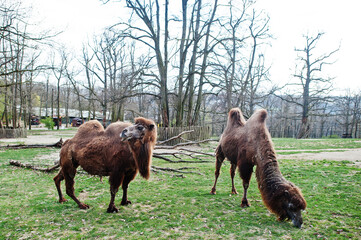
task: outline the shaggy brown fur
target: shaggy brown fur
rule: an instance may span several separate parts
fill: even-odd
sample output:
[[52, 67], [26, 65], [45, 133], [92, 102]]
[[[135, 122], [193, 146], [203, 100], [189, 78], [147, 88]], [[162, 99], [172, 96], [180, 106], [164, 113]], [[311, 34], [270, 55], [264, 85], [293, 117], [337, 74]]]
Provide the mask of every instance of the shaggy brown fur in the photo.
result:
[[119, 212], [114, 203], [115, 196], [118, 191], [120, 185], [122, 185], [123, 195], [121, 205], [126, 205], [131, 203], [127, 198], [127, 191], [128, 185], [134, 178], [139, 170], [142, 177], [149, 179], [152, 152], [156, 143], [157, 131], [155, 123], [151, 120], [143, 118], [135, 118], [135, 124], [120, 122], [112, 123], [104, 130], [103, 126], [96, 120], [90, 121], [80, 126], [75, 136], [64, 143], [60, 153], [60, 164], [61, 168], [57, 176], [54, 177], [55, 184], [59, 195], [59, 202], [68, 201], [63, 197], [60, 185], [65, 178], [66, 192], [78, 205], [82, 209], [86, 209], [90, 206], [79, 201], [74, 194], [74, 178], [79, 165], [90, 174], [102, 176], [109, 176], [111, 198], [107, 212]]
[[280, 172], [275, 152], [269, 131], [267, 130], [265, 121], [267, 117], [267, 110], [259, 110], [253, 114], [247, 122], [243, 119], [242, 113], [238, 107], [230, 110], [226, 129], [224, 131], [216, 151], [216, 161], [215, 182], [210, 194], [216, 194], [216, 185], [222, 163], [226, 157], [231, 163], [232, 193], [237, 193], [234, 184], [234, 177], [235, 169], [238, 167], [240, 175], [243, 181], [244, 193], [241, 206], [246, 207], [250, 206], [247, 197], [247, 191], [253, 170], [253, 166], [256, 165], [256, 175], [260, 192], [264, 203], [269, 210], [277, 215], [279, 220], [291, 219], [295, 226], [301, 227], [303, 222], [301, 214], [301, 210], [306, 209], [306, 202], [303, 197], [300, 190], [292, 183], [284, 178]]

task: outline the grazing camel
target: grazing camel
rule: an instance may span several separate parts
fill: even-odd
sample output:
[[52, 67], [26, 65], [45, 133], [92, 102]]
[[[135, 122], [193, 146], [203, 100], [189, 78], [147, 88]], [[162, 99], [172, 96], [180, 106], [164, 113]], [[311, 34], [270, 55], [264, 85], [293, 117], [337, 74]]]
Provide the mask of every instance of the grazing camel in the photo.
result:
[[73, 199], [81, 209], [89, 209], [88, 205], [79, 201], [74, 192], [74, 178], [77, 171], [77, 167], [80, 166], [89, 174], [103, 176], [109, 176], [111, 199], [108, 207], [107, 212], [119, 212], [114, 203], [115, 197], [120, 185], [122, 185], [123, 195], [121, 205], [126, 205], [131, 203], [127, 198], [127, 191], [128, 185], [134, 178], [139, 170], [141, 176], [147, 179], [149, 178], [152, 154], [157, 136], [157, 129], [155, 123], [151, 120], [139, 117], [135, 119], [134, 126], [130, 123], [118, 122], [110, 124], [105, 131], [101, 124], [96, 120], [89, 121], [80, 126], [77, 132], [73, 138], [65, 141], [60, 152], [60, 164], [61, 168], [57, 176], [53, 177], [59, 196], [59, 203], [67, 201], [63, 196], [60, 185], [61, 181], [65, 179], [66, 191], [67, 195]]
[[301, 191], [292, 183], [286, 180], [280, 172], [272, 140], [266, 125], [267, 111], [263, 109], [255, 112], [248, 121], [244, 120], [241, 110], [235, 107], [229, 111], [227, 126], [223, 133], [216, 151], [216, 159], [215, 182], [210, 194], [216, 194], [216, 185], [220, 172], [221, 165], [226, 157], [231, 163], [230, 171], [232, 183], [232, 193], [237, 193], [234, 184], [234, 177], [236, 168], [238, 167], [240, 175], [243, 181], [244, 192], [241, 205], [243, 207], [251, 206], [247, 199], [247, 191], [254, 166], [256, 166], [256, 177], [263, 201], [267, 208], [278, 216], [278, 220], [291, 219], [295, 227], [301, 227], [303, 222], [301, 213], [306, 207], [306, 202], [303, 197]]

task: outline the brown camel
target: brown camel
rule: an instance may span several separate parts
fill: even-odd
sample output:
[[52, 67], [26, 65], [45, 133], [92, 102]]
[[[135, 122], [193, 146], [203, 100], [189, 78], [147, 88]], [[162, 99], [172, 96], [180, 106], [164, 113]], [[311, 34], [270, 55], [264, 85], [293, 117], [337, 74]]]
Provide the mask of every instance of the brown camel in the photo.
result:
[[237, 193], [234, 184], [234, 177], [237, 166], [243, 182], [244, 193], [241, 206], [246, 207], [250, 206], [247, 197], [247, 191], [254, 166], [256, 165], [256, 177], [263, 201], [267, 208], [278, 216], [278, 220], [291, 219], [295, 227], [301, 227], [303, 222], [301, 213], [306, 207], [306, 202], [303, 197], [301, 191], [292, 183], [286, 180], [280, 172], [272, 140], [266, 125], [267, 111], [263, 109], [255, 112], [246, 123], [241, 111], [237, 108], [234, 108], [229, 111], [227, 126], [223, 133], [216, 151], [216, 161], [215, 182], [210, 194], [216, 194], [216, 185], [222, 163], [226, 157], [231, 163], [230, 171], [232, 183], [232, 193]]
[[64, 143], [60, 152], [60, 164], [61, 168], [57, 176], [54, 177], [55, 184], [59, 195], [59, 203], [67, 201], [63, 196], [60, 185], [65, 178], [66, 190], [67, 195], [73, 199], [81, 209], [86, 209], [90, 206], [79, 201], [74, 193], [74, 178], [77, 171], [77, 167], [80, 166], [89, 174], [103, 176], [109, 176], [111, 198], [107, 212], [119, 212], [114, 203], [115, 197], [120, 185], [122, 185], [123, 195], [121, 205], [126, 205], [131, 203], [127, 198], [127, 191], [128, 185], [134, 178], [139, 170], [141, 176], [147, 179], [149, 178], [152, 153], [157, 137], [157, 131], [155, 123], [151, 120], [143, 118], [135, 118], [135, 124], [120, 122], [112, 123], [104, 130], [103, 126], [96, 120], [90, 121], [80, 126], [75, 136]]

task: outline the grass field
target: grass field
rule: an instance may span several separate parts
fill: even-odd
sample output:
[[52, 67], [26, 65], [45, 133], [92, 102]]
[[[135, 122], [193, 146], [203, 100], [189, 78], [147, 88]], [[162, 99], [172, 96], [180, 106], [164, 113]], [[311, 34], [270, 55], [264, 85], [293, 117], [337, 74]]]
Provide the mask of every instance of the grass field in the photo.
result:
[[[245, 209], [240, 206], [243, 191], [240, 178], [236, 177], [236, 186], [240, 195], [230, 195], [231, 187], [229, 173], [230, 163], [224, 163], [217, 187], [217, 195], [209, 195], [214, 179], [214, 159], [209, 158], [212, 162], [208, 163], [176, 164], [153, 158], [153, 165], [161, 167], [194, 167], [193, 171], [201, 174], [184, 174], [184, 178], [168, 173], [153, 173], [147, 182], [138, 176], [129, 186], [128, 196], [133, 205], [121, 207], [118, 214], [107, 214], [106, 210], [110, 199], [109, 185], [105, 177], [102, 183], [99, 178], [85, 174], [78, 174], [75, 180], [76, 195], [91, 207], [89, 210], [80, 210], [72, 199], [62, 204], [58, 204], [56, 190], [52, 179], [57, 173], [50, 174], [9, 166], [9, 160], [18, 160], [22, 162], [43, 165], [52, 165], [55, 159], [46, 158], [59, 150], [51, 149], [30, 149], [25, 150], [0, 150], [0, 239], [180, 239], [344, 239], [348, 238], [361, 239], [361, 170], [349, 161], [279, 160], [281, 171], [285, 177], [301, 188], [308, 205], [303, 213], [304, 223], [302, 229], [297, 229], [289, 222], [277, 222], [275, 216], [266, 209], [261, 200], [255, 177], [252, 178], [248, 196], [251, 206]], [[360, 141], [345, 139], [328, 139], [312, 140], [274, 139], [276, 149], [306, 150], [311, 149], [334, 149], [361, 148]], [[206, 144], [203, 148], [214, 152], [214, 144]], [[121, 190], [117, 196], [116, 202], [119, 207], [121, 196]]]

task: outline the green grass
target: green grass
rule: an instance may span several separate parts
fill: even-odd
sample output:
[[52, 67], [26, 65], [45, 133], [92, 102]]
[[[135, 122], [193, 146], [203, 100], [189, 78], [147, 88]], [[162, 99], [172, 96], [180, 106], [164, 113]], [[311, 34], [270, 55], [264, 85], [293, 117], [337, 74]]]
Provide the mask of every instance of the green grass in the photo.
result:
[[291, 150], [298, 149], [307, 150], [330, 149], [334, 149], [355, 148], [361, 148], [361, 140], [359, 139], [303, 139], [281, 138], [274, 138], [273, 140], [276, 150]]
[[[301, 150], [297, 151], [298, 150], [292, 151], [293, 150], [289, 151], [285, 151], [279, 150], [277, 152], [278, 155], [289, 155], [293, 154], [308, 153], [318, 153], [325, 152], [324, 148], [319, 150], [310, 150], [302, 151], [304, 150], [300, 151]], [[345, 152], [345, 150], [327, 150], [327, 152]]]
[[[198, 171], [203, 175], [191, 174], [184, 174], [184, 178], [176, 177], [172, 174], [153, 173], [147, 182], [138, 176], [129, 186], [128, 195], [133, 204], [123, 207], [119, 206], [121, 199], [121, 189], [117, 195], [116, 203], [120, 211], [116, 214], [107, 214], [106, 210], [110, 199], [109, 185], [105, 177], [102, 183], [99, 178], [80, 173], [76, 177], [75, 191], [77, 196], [92, 207], [88, 210], [80, 210], [72, 199], [63, 204], [57, 203], [57, 193], [52, 179], [57, 173], [48, 174], [14, 167], [7, 164], [10, 159], [18, 160], [25, 163], [34, 162], [45, 165], [51, 165], [54, 159], [38, 158], [42, 155], [50, 156], [57, 150], [49, 149], [28, 149], [24, 150], [8, 150], [0, 152], [0, 239], [149, 239], [153, 238], [164, 239], [312, 239], [361, 239], [361, 201], [361, 170], [348, 161], [307, 161], [279, 160], [281, 171], [285, 177], [301, 188], [308, 205], [306, 210], [303, 214], [304, 224], [302, 229], [297, 229], [289, 222], [278, 222], [273, 214], [269, 213], [263, 204], [254, 175], [252, 178], [248, 195], [251, 207], [244, 209], [240, 206], [243, 191], [240, 178], [236, 176], [236, 186], [240, 195], [230, 195], [231, 189], [229, 171], [230, 163], [224, 163], [217, 187], [217, 195], [209, 195], [214, 179], [214, 158], [211, 163], [187, 164], [171, 164], [158, 159], [152, 159], [155, 166], [175, 168], [189, 166], [198, 168], [191, 171]], [[327, 146], [339, 143], [337, 138], [334, 143], [329, 142]], [[350, 143], [343, 143], [343, 146], [354, 146]], [[212, 144], [205, 147], [210, 152]], [[275, 140], [276, 147], [280, 143]]]

